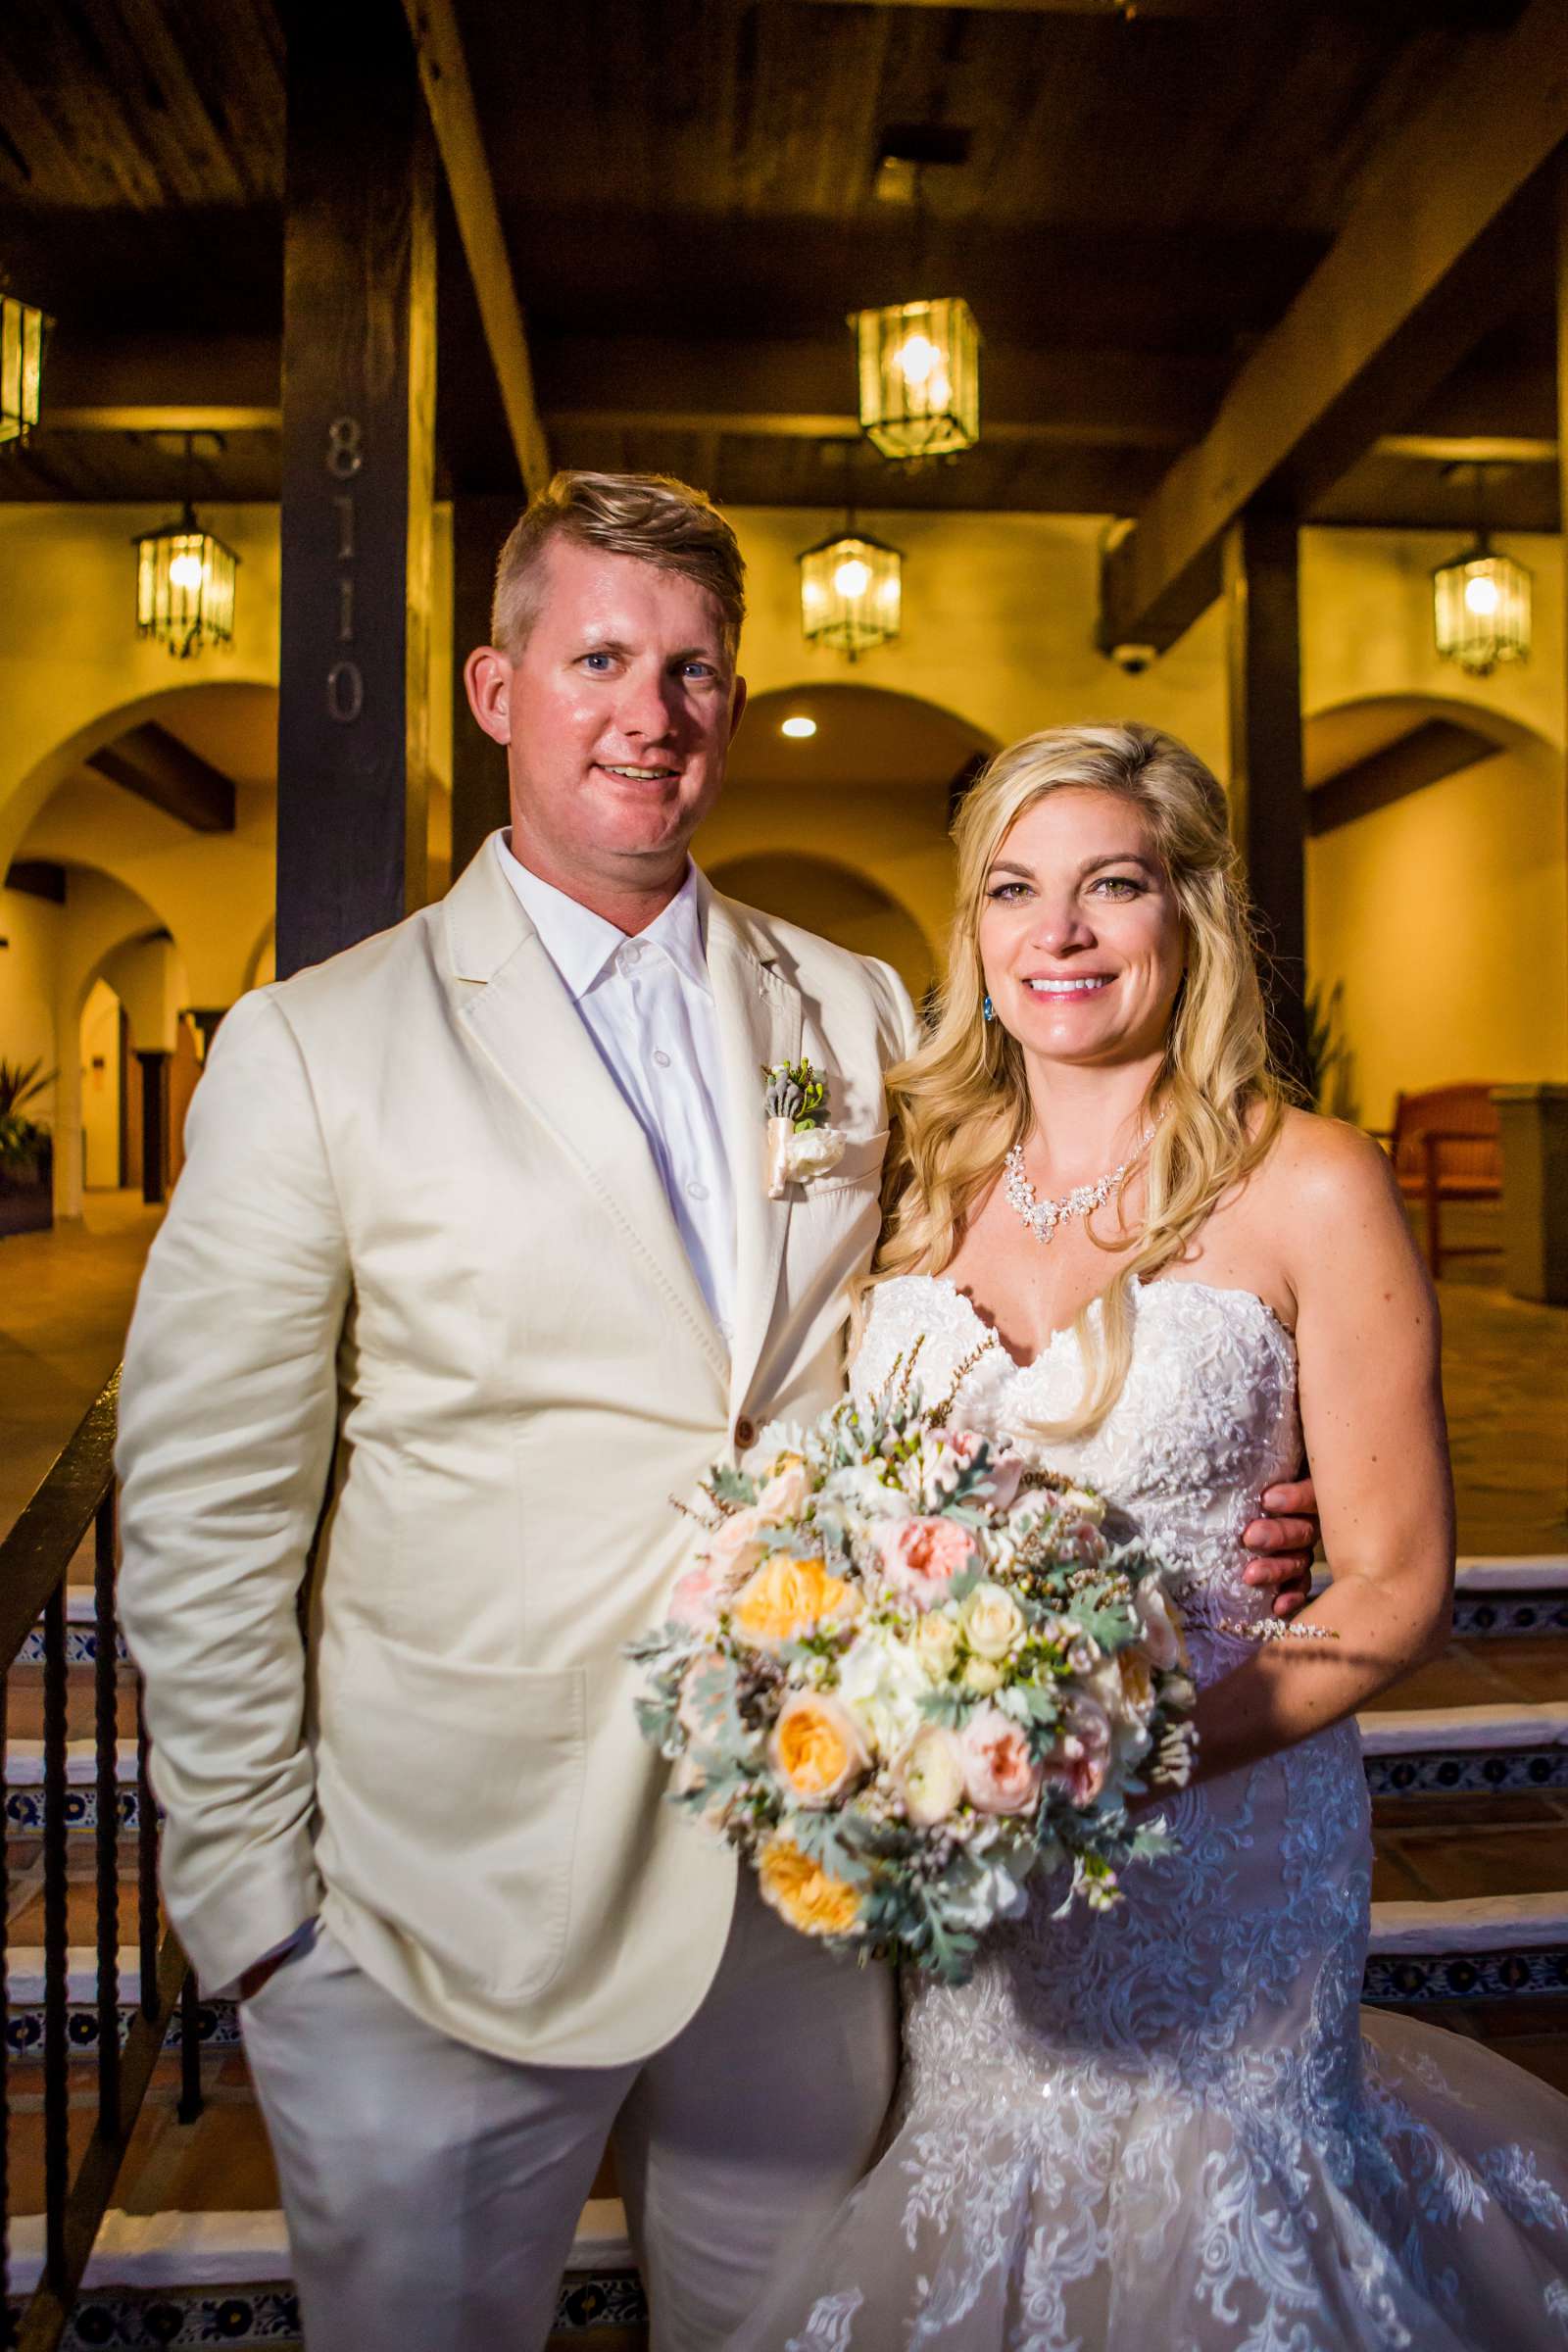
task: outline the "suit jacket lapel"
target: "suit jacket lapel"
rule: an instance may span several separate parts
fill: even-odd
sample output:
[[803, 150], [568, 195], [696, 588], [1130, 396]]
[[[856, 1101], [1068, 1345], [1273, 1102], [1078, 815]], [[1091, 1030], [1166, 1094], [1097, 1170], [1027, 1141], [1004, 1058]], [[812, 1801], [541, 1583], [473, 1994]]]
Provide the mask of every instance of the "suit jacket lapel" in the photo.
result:
[[487, 845], [466, 868], [445, 903], [454, 966], [460, 982], [468, 984], [458, 1005], [465, 1028], [511, 1087], [562, 1145], [583, 1182], [608, 1206], [627, 1238], [695, 1333], [721, 1376], [725, 1369], [723, 1346], [690, 1263], [645, 1135], [605, 1065], [559, 973]]
[[732, 1418], [743, 1406], [770, 1326], [791, 1211], [790, 1200], [770, 1200], [765, 1192], [763, 1068], [800, 1055], [805, 1011], [800, 994], [775, 968], [767, 943], [750, 930], [737, 908], [703, 882], [708, 958], [721, 1051], [721, 1111], [735, 1188], [737, 1230], [737, 1279], [730, 1398]]

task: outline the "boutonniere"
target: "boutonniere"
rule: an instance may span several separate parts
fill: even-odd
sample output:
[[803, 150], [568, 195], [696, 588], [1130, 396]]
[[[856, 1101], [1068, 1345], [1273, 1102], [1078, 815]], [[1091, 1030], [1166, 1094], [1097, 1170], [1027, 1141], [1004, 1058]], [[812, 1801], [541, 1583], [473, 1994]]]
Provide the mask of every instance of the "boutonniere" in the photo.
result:
[[827, 1083], [808, 1060], [763, 1067], [767, 1146], [766, 1188], [769, 1199], [782, 1199], [789, 1182], [807, 1183], [832, 1169], [844, 1154], [847, 1138], [827, 1123]]

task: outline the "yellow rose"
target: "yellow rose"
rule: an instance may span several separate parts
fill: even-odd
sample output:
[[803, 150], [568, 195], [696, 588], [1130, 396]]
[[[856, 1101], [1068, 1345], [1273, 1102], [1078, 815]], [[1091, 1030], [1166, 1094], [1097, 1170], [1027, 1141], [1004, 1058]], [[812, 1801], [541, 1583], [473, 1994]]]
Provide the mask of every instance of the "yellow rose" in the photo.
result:
[[832, 1696], [808, 1692], [794, 1692], [782, 1708], [770, 1741], [770, 1759], [776, 1772], [804, 1807], [827, 1806], [870, 1761], [859, 1731], [849, 1711]]
[[778, 1550], [758, 1567], [736, 1598], [732, 1614], [733, 1625], [743, 1639], [762, 1648], [777, 1648], [804, 1636], [819, 1624], [848, 1616], [858, 1609], [859, 1592], [848, 1583], [832, 1576], [821, 1558], [803, 1558]]
[[961, 1678], [964, 1688], [981, 1695], [988, 1695], [998, 1690], [1005, 1678], [1003, 1665], [988, 1658], [973, 1656], [966, 1663]]
[[940, 1683], [948, 1679], [955, 1661], [958, 1645], [958, 1633], [954, 1621], [941, 1613], [930, 1612], [919, 1619], [913, 1631], [912, 1645], [918, 1658], [933, 1682]]
[[859, 1894], [848, 1884], [831, 1876], [788, 1839], [774, 1838], [763, 1850], [759, 1861], [759, 1883], [763, 1899], [797, 1931], [811, 1936], [849, 1934], [858, 1923], [861, 1906]]

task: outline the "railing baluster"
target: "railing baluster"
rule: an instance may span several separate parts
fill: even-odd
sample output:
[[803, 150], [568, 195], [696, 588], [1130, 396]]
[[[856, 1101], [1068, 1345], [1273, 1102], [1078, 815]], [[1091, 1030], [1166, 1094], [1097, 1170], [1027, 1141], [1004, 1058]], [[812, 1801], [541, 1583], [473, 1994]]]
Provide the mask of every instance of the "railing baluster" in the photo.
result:
[[181, 2038], [181, 2092], [177, 2119], [182, 2125], [196, 2122], [203, 2111], [198, 1987], [194, 1970], [187, 1969], [181, 1989], [180, 2004]]
[[96, 1797], [96, 1875], [99, 2123], [106, 2137], [117, 2141], [120, 2128], [119, 1887], [118, 1664], [115, 1596], [115, 1500], [112, 1491], [96, 1510], [94, 1528]]
[[66, 1586], [64, 1576], [48, 1597], [44, 1610], [44, 1809], [43, 1875], [45, 1985], [44, 2071], [46, 2274], [51, 2285], [62, 2290], [66, 2281], [65, 2212], [70, 2183], [69, 2125], [67, 1788], [68, 1681]]
[[157, 1823], [148, 1766], [149, 1746], [142, 1701], [142, 1685], [137, 1675], [138, 1928], [141, 2015], [150, 2019], [157, 2010], [157, 1963], [159, 1925], [157, 1867]]
[[[8, 1923], [10, 1891], [10, 1818], [8, 1810], [0, 1827], [0, 2344], [12, 2344], [8, 2233], [4, 2222], [10, 2213], [9, 2127], [10, 2057], [9, 1944]], [[9, 1775], [8, 1717], [9, 1674], [0, 1670], [0, 1800], [9, 1800]]]
[[[194, 2112], [200, 2098], [197, 2004], [185, 1962], [172, 1932], [161, 1940], [157, 1874], [159, 1823], [148, 1777], [148, 1748], [137, 1686], [138, 1902], [141, 2000], [123, 2047], [120, 2042], [119, 1959], [118, 1649], [114, 1588], [115, 1503], [113, 1462], [118, 1372], [93, 1404], [9, 1533], [0, 1536], [0, 1793], [5, 1794], [6, 1676], [41, 1621], [43, 1641], [44, 2174], [46, 2273], [26, 2302], [19, 2333], [8, 2325], [6, 2239], [16, 2168], [7, 2164], [9, 2021], [6, 1854], [0, 1848], [0, 2343], [20, 2342], [30, 2352], [57, 2352], [68, 2330], [76, 2293], [177, 2006], [185, 1999], [188, 2053], [182, 2073], [182, 2112]], [[94, 1755], [99, 1807], [94, 1875], [99, 2039], [98, 2111], [73, 2179], [70, 2138], [68, 1783], [69, 1673], [67, 1590], [71, 1564], [90, 1529], [94, 1534], [94, 1618], [97, 1630]]]

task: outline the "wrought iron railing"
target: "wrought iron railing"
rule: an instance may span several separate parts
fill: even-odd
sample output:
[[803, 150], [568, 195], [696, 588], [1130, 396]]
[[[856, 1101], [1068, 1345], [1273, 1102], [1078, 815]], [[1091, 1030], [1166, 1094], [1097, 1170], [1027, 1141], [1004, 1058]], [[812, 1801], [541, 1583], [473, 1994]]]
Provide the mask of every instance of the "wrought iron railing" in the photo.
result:
[[[140, 1997], [127, 2034], [122, 2031], [119, 1962], [122, 1818], [119, 1797], [120, 1649], [116, 1605], [116, 1491], [113, 1462], [119, 1372], [103, 1390], [0, 1546], [0, 1754], [7, 1754], [7, 1699], [13, 1671], [26, 1652], [42, 1672], [43, 2107], [44, 2245], [42, 2274], [14, 2330], [5, 2242], [0, 2241], [0, 2325], [22, 2352], [52, 2352], [60, 2344], [174, 2012], [181, 2013], [181, 2122], [193, 2121], [203, 2104], [195, 1978], [172, 1932], [161, 1929], [157, 1877], [158, 1817], [148, 1778], [148, 1747], [137, 1683], [136, 1896]], [[94, 1710], [97, 2102], [91, 2135], [73, 2172], [70, 2140], [73, 2049], [69, 2031], [68, 1785], [72, 1638], [67, 1602], [71, 1567], [90, 1531], [92, 1536], [92, 1641], [77, 1644], [79, 1665], [92, 1656]], [[13, 2048], [7, 1926], [11, 1894], [12, 1781], [6, 1773], [6, 1838], [0, 1848], [0, 2205], [9, 2237], [12, 2219], [11, 2114]]]

